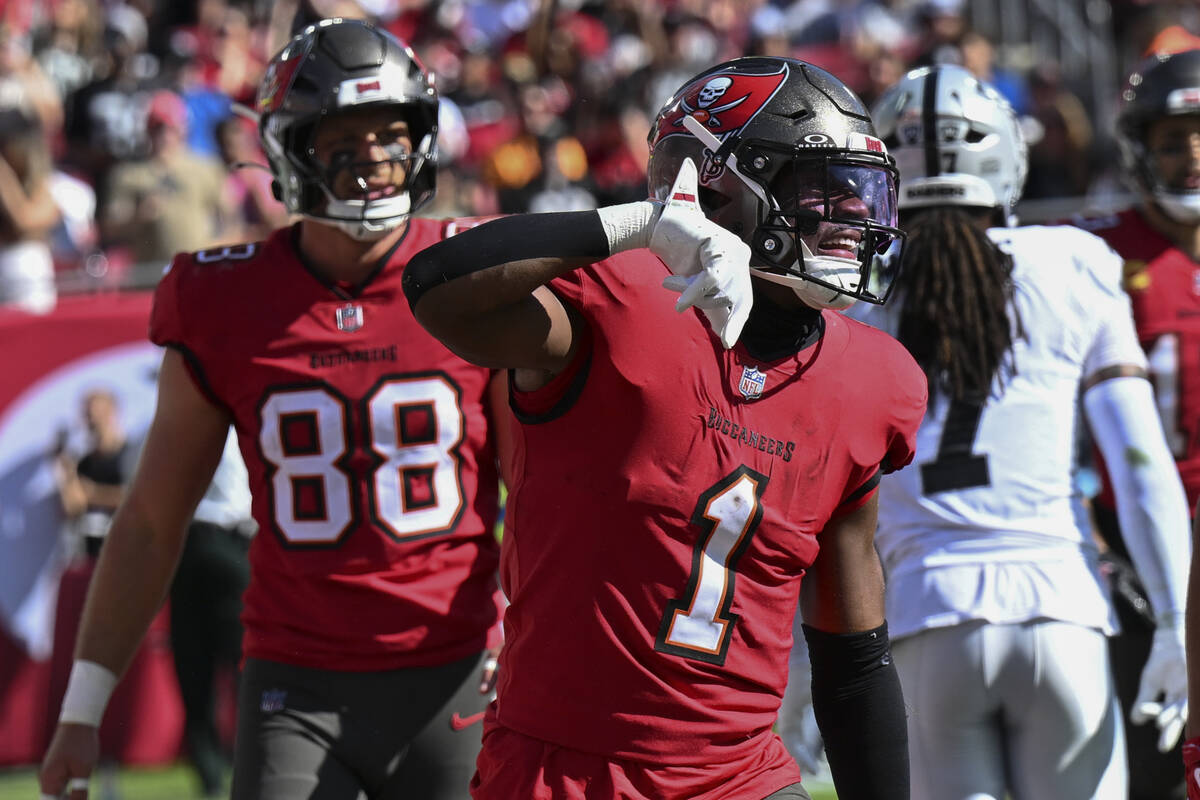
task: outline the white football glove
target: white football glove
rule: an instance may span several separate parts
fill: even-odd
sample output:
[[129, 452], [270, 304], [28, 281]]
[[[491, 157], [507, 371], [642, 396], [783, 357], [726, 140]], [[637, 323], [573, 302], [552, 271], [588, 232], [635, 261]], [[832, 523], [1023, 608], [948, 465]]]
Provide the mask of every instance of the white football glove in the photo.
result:
[[675, 307], [679, 313], [694, 305], [703, 312], [725, 348], [731, 348], [736, 342], [747, 320], [753, 301], [749, 267], [750, 249], [739, 237], [704, 216], [698, 202], [698, 174], [694, 163], [690, 158], [683, 161], [662, 213], [652, 231], [649, 247], [675, 274], [663, 280], [663, 288], [681, 293]]
[[1139, 691], [1131, 710], [1130, 718], [1133, 723], [1141, 724], [1154, 720], [1160, 732], [1157, 748], [1162, 752], [1169, 752], [1180, 738], [1187, 720], [1187, 680], [1184, 641], [1184, 630], [1182, 624], [1161, 625], [1155, 630], [1151, 651], [1141, 674]]

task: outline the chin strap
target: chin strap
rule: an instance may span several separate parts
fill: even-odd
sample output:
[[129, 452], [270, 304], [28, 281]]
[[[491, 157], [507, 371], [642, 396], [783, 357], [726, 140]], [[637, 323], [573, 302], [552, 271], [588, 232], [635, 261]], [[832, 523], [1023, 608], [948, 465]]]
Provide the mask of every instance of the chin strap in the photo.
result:
[[762, 187], [745, 176], [739, 167], [736, 156], [731, 152], [732, 138], [723, 142], [710, 132], [694, 117], [690, 115], [685, 115], [682, 121], [683, 126], [699, 140], [703, 146], [712, 153], [714, 158], [720, 158], [726, 168], [731, 170], [750, 190], [761, 201], [766, 205], [771, 206]]
[[406, 222], [410, 215], [405, 215], [401, 217], [391, 217], [376, 225], [368, 220], [347, 220], [307, 214], [301, 214], [303, 218], [337, 229], [356, 241], [365, 242], [376, 241]]
[[856, 298], [846, 293], [857, 291], [861, 278], [861, 263], [857, 260], [828, 256], [816, 257], [802, 239], [797, 239], [800, 247], [803, 269], [809, 275], [826, 283], [841, 287], [841, 291], [819, 284], [798, 275], [769, 271], [751, 265], [751, 270], [755, 275], [773, 283], [789, 286], [803, 302], [812, 307], [843, 310], [856, 303]]
[[1175, 222], [1185, 225], [1193, 225], [1200, 224], [1200, 192], [1179, 193], [1156, 189], [1153, 193], [1153, 197], [1156, 204], [1165, 215]]
[[[411, 202], [409, 193], [404, 191], [394, 196], [373, 202], [365, 200], [342, 200], [334, 197], [326, 191], [327, 200], [323, 215], [305, 214], [304, 216], [337, 228], [356, 240], [369, 241], [379, 238], [407, 221], [411, 215]], [[358, 177], [359, 188], [365, 192], [366, 180]], [[369, 213], [376, 213], [376, 217], [369, 217]]]

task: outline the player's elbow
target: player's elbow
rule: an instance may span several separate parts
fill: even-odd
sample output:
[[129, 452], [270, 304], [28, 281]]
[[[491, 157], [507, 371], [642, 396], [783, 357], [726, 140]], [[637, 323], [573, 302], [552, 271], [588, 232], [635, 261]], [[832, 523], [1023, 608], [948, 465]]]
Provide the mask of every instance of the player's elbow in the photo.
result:
[[455, 332], [461, 328], [462, 314], [456, 301], [455, 288], [449, 282], [437, 244], [416, 254], [406, 266], [403, 281], [403, 288], [413, 314], [419, 324], [435, 337], [450, 344], [447, 339], [453, 340]]

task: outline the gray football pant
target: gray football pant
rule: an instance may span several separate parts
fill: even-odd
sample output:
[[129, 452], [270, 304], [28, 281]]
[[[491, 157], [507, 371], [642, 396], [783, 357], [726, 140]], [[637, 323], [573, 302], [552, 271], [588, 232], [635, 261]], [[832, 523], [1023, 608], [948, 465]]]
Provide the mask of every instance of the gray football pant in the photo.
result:
[[352, 673], [309, 669], [254, 659], [246, 660], [239, 693], [232, 800], [467, 800], [482, 736], [482, 717], [488, 698], [478, 692], [483, 653], [447, 665], [378, 672]]
[[976, 622], [931, 629], [892, 642], [892, 653], [898, 668], [907, 705], [913, 798], [928, 800], [1085, 800], [1126, 800], [1127, 774], [1123, 726], [1109, 667], [1105, 636], [1096, 629], [1045, 619], [1025, 623], [997, 625]]

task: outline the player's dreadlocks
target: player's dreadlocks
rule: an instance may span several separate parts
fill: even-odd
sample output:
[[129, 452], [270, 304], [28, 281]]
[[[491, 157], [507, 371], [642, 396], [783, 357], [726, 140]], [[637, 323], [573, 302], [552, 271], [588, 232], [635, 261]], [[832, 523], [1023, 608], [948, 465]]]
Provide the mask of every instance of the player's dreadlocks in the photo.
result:
[[1011, 324], [1008, 309], [1013, 298], [1012, 259], [988, 238], [976, 215], [963, 208], [940, 206], [913, 211], [903, 224], [909, 235], [903, 253], [901, 313], [897, 337], [926, 373], [931, 392], [939, 392], [954, 400], [987, 398], [994, 377], [1000, 372], [1001, 382], [1016, 368], [1010, 355], [1015, 338], [1024, 336], [1019, 317]]

